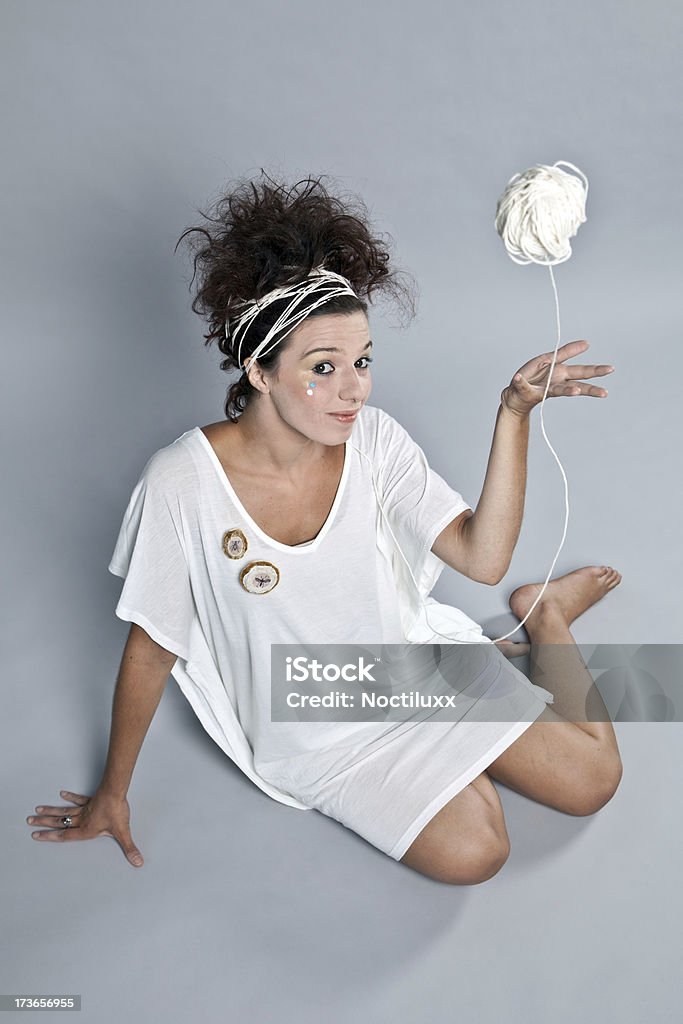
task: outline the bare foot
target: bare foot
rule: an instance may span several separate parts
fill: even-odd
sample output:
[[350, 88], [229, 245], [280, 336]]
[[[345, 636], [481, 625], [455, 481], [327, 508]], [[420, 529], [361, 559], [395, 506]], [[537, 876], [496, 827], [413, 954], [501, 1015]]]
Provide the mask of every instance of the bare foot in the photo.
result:
[[524, 656], [530, 653], [530, 644], [522, 642], [516, 642], [508, 640], [500, 640], [495, 642], [505, 657], [509, 659], [512, 659]]
[[[567, 626], [621, 582], [621, 574], [609, 566], [585, 566], [549, 582], [541, 598], [525, 624], [533, 624], [541, 615], [556, 614], [560, 616]], [[514, 614], [521, 620], [525, 617], [542, 588], [542, 583], [524, 585], [514, 590], [509, 599], [509, 605]]]

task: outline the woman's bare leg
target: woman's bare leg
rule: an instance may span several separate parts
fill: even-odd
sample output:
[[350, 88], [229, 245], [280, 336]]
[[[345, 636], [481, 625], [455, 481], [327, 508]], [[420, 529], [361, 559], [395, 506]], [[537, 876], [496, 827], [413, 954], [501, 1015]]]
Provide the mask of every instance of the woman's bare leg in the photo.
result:
[[[621, 764], [613, 728], [604, 704], [568, 628], [576, 618], [618, 584], [622, 577], [608, 566], [588, 566], [552, 581], [525, 624], [531, 643], [532, 681], [553, 693], [555, 700], [485, 771], [446, 804], [423, 829], [401, 859], [403, 863], [437, 880], [468, 885], [486, 880], [499, 870], [509, 855], [510, 845], [500, 799], [491, 778], [531, 798], [571, 814], [591, 814], [611, 797], [618, 783]], [[542, 585], [531, 584], [518, 588], [510, 597], [510, 607], [520, 620], [526, 616]], [[497, 646], [506, 657], [515, 657], [519, 650], [514, 644], [503, 642]]]
[[[616, 736], [606, 707], [577, 647], [569, 628], [574, 621], [620, 582], [622, 576], [609, 566], [587, 566], [551, 581], [540, 601], [524, 625], [531, 641], [530, 664], [531, 682], [550, 690], [554, 697], [553, 710], [592, 736], [617, 750]], [[510, 607], [520, 619], [524, 618], [540, 590], [542, 584], [529, 584], [516, 589], [510, 597]]]
[[[490, 777], [535, 800], [571, 814], [591, 814], [610, 799], [619, 784], [622, 768], [616, 737], [607, 710], [569, 630], [572, 621], [621, 582], [620, 574], [605, 566], [587, 566], [552, 581], [525, 623], [531, 642], [531, 680], [554, 694], [554, 702], [485, 770]], [[510, 597], [510, 607], [521, 620], [526, 616], [542, 585], [529, 584], [517, 589]]]

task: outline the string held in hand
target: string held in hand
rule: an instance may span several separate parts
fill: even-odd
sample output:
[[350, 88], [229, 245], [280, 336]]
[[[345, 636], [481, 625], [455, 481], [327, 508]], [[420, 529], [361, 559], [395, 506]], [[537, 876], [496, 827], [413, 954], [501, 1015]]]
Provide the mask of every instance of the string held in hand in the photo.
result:
[[[588, 179], [576, 166], [566, 161], [558, 161], [553, 165], [537, 165], [513, 176], [509, 181], [497, 204], [495, 226], [511, 259], [518, 264], [534, 263], [548, 267], [555, 296], [557, 327], [557, 339], [540, 408], [541, 426], [544, 437], [559, 466], [565, 484], [565, 523], [561, 541], [541, 590], [524, 617], [515, 629], [495, 639], [494, 643], [513, 635], [525, 622], [543, 595], [566, 537], [569, 512], [568, 486], [565, 472], [546, 434], [543, 416], [543, 408], [554, 369], [561, 336], [559, 302], [552, 266], [567, 261], [572, 254], [570, 239], [575, 236], [580, 225], [586, 221], [585, 207], [588, 190]], [[560, 169], [560, 165], [571, 168], [579, 177]]]

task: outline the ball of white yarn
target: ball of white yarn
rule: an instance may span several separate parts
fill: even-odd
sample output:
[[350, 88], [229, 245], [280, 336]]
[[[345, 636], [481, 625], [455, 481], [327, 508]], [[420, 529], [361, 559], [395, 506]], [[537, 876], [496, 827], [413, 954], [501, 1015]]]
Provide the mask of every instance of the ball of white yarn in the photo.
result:
[[[569, 239], [575, 235], [581, 223], [586, 222], [585, 205], [588, 189], [588, 180], [579, 169], [565, 161], [558, 161], [553, 165], [537, 165], [512, 177], [498, 201], [496, 212], [495, 226], [511, 259], [520, 264], [536, 263], [553, 265], [568, 260], [572, 252]], [[559, 169], [559, 163], [572, 168], [582, 177], [583, 182], [573, 175]]]

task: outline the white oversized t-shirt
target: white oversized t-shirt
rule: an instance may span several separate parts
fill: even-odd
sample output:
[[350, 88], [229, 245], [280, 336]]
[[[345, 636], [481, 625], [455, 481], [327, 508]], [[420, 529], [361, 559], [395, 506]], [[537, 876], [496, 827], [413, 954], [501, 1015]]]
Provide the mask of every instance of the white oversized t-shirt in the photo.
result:
[[[271, 644], [445, 642], [426, 625], [423, 606], [429, 602], [431, 625], [458, 641], [490, 643], [476, 623], [458, 609], [433, 602], [428, 596], [445, 564], [429, 550], [446, 525], [471, 506], [429, 466], [422, 450], [395, 419], [379, 408], [364, 405], [345, 444], [345, 459], [339, 486], [327, 520], [314, 540], [294, 547], [268, 537], [245, 511], [208, 439], [199, 427], [192, 428], [149, 458], [131, 494], [108, 570], [126, 579], [115, 611], [119, 618], [139, 624], [158, 643], [178, 656], [171, 671], [208, 733], [254, 783], [274, 799], [302, 809], [312, 806], [303, 779], [329, 780], [411, 729], [407, 723], [347, 722], [272, 722], [270, 715]], [[240, 571], [252, 561], [266, 561], [277, 568], [280, 581], [266, 593], [248, 592], [240, 582]], [[462, 745], [462, 755], [474, 764], [482, 745], [491, 750], [511, 733], [510, 725], [491, 723], [490, 746], [480, 729], [477, 748]], [[534, 705], [537, 715], [549, 695], [523, 678], [520, 714]], [[248, 545], [241, 558], [228, 558], [222, 545], [225, 533], [239, 529]], [[419, 585], [419, 597], [395, 544], [399, 544]], [[380, 513], [375, 487], [386, 518]]]

